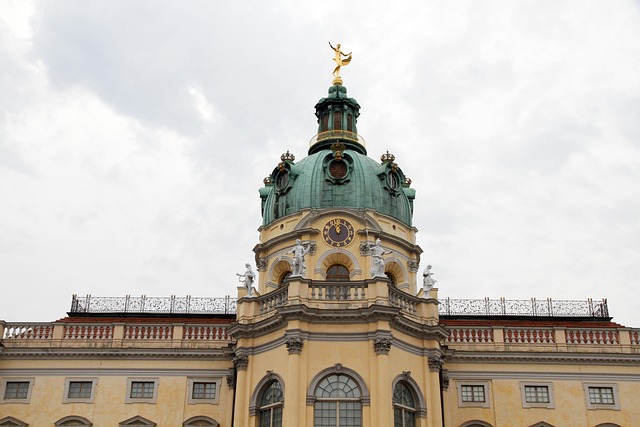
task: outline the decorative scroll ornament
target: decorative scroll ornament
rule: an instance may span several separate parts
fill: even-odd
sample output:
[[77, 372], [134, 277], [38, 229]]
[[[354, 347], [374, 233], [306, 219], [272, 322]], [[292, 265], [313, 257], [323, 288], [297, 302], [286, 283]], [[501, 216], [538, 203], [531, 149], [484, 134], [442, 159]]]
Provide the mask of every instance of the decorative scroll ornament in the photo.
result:
[[433, 372], [438, 372], [442, 369], [443, 362], [442, 358], [438, 356], [429, 356], [428, 359], [429, 370]]
[[303, 346], [303, 340], [299, 337], [290, 337], [285, 339], [285, 344], [289, 354], [300, 354], [302, 350]]
[[443, 391], [447, 391], [449, 387], [450, 380], [447, 369], [442, 369], [441, 372], [441, 387]]
[[419, 262], [415, 260], [408, 260], [407, 262], [407, 266], [410, 272], [415, 273], [419, 270]]
[[239, 355], [235, 357], [234, 356], [233, 362], [236, 369], [237, 370], [246, 370], [248, 366], [248, 356], [244, 355]]
[[374, 351], [378, 354], [388, 354], [390, 350], [392, 344], [392, 340], [388, 338], [376, 338], [374, 342]]
[[231, 389], [235, 388], [235, 380], [234, 371], [233, 369], [229, 369], [228, 373], [226, 376], [226, 380], [228, 388]]
[[330, 148], [334, 153], [334, 158], [337, 160], [342, 160], [343, 156], [343, 152], [346, 148], [346, 146], [339, 142], [337, 142], [332, 144]]

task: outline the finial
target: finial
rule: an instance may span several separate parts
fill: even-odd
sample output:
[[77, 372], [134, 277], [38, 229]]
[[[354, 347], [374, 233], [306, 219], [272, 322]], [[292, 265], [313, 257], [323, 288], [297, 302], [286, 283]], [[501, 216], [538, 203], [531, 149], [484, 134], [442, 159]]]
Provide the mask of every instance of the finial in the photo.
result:
[[293, 162], [295, 160], [295, 156], [287, 150], [287, 152], [282, 154], [281, 156], [281, 160], [284, 162], [285, 161], [289, 161]]
[[340, 50], [341, 45], [338, 43], [335, 48], [329, 41], [330, 47], [334, 50], [335, 54], [333, 59], [336, 63], [336, 66], [332, 74], [333, 74], [334, 78], [332, 82], [333, 85], [342, 85], [342, 80], [340, 76], [340, 71], [341, 67], [349, 64], [352, 58], [352, 54], [350, 51], [347, 55]]
[[381, 156], [381, 158], [380, 158], [382, 163], [393, 162], [395, 159], [395, 157], [392, 153], [391, 155], [387, 149], [386, 153]]

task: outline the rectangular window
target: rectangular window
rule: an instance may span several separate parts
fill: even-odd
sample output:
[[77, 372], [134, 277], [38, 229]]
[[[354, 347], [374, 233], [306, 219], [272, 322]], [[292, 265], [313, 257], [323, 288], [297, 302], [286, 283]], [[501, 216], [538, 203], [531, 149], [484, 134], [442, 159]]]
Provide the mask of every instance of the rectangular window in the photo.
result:
[[131, 398], [136, 398], [149, 399], [153, 397], [154, 393], [154, 382], [133, 381], [131, 384], [130, 395]]
[[222, 379], [218, 377], [192, 377], [187, 379], [187, 392], [188, 404], [201, 404], [205, 403], [212, 404], [217, 404], [220, 392], [219, 388]]
[[9, 400], [13, 400], [18, 399], [22, 400], [27, 399], [30, 385], [30, 382], [26, 381], [8, 381], [5, 388], [4, 399]]
[[462, 402], [485, 402], [485, 396], [484, 387], [480, 385], [481, 386], [471, 386], [462, 385], [461, 390]]
[[589, 387], [588, 389], [589, 397], [591, 404], [604, 405], [614, 405], [615, 403], [613, 395], [613, 387]]
[[521, 382], [520, 385], [522, 404], [523, 408], [547, 408], [551, 409], [555, 407], [554, 399], [553, 386], [553, 382]]
[[583, 386], [587, 408], [593, 410], [601, 409], [620, 410], [617, 384], [613, 383], [583, 383]]
[[342, 130], [342, 117], [341, 112], [334, 112], [333, 115], [334, 122], [333, 125], [333, 129], [336, 130]]
[[156, 403], [158, 393], [159, 381], [157, 378], [127, 378], [127, 389], [125, 399], [125, 403]]
[[525, 386], [525, 401], [528, 403], [549, 403], [549, 394], [547, 386]]
[[489, 381], [465, 381], [463, 382], [456, 382], [458, 398], [458, 407], [480, 407], [489, 408], [490, 406]]
[[212, 382], [193, 382], [192, 397], [194, 399], [215, 399], [216, 391], [216, 384]]
[[91, 397], [93, 382], [91, 381], [69, 381], [69, 388], [67, 397], [71, 399], [87, 399]]

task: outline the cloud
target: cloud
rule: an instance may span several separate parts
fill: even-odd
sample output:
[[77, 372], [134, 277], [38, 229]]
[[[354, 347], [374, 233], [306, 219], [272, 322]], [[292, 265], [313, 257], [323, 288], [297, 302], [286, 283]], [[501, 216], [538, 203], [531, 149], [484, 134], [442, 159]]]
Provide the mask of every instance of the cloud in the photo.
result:
[[0, 183], [1, 210], [0, 281], [10, 292], [9, 302], [47, 293], [35, 313], [25, 313], [23, 304], [2, 303], [0, 316], [10, 320], [49, 320], [59, 315], [73, 292], [98, 294], [221, 295], [235, 292], [235, 274], [251, 259], [261, 218], [257, 189], [288, 148], [301, 160], [317, 127], [313, 106], [329, 87], [333, 67], [328, 40], [354, 52], [354, 60], [342, 73], [349, 92], [362, 106], [358, 127], [373, 159], [389, 148], [417, 190], [414, 223], [420, 230], [417, 241], [424, 249], [422, 265], [431, 264], [443, 296], [459, 297], [609, 298], [616, 321], [637, 325], [633, 302], [637, 299], [640, 169], [640, 84], [636, 75], [640, 65], [640, 16], [636, 2], [548, 2], [439, 2], [361, 3], [327, 2], [311, 9], [297, 2], [217, 4], [95, 3], [9, 2], [0, 21]]

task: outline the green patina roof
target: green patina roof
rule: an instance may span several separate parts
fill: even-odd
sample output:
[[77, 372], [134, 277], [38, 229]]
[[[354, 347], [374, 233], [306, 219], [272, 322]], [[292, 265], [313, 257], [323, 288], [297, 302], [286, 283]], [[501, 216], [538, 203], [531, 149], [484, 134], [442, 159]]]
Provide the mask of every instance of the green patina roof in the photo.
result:
[[[343, 150], [344, 161], [348, 166], [348, 171], [344, 179], [334, 179], [328, 170], [330, 162], [334, 159], [334, 151], [326, 149], [317, 152], [296, 163], [284, 161], [281, 168], [276, 168], [271, 175], [272, 183], [259, 190], [263, 203], [263, 225], [267, 225], [279, 218], [299, 211], [306, 208], [369, 208], [398, 219], [408, 226], [412, 226], [412, 214], [415, 191], [405, 184], [405, 176], [399, 168], [394, 169], [394, 164], [390, 162], [380, 163], [354, 150]], [[286, 185], [278, 185], [279, 175], [288, 175]], [[390, 184], [389, 174], [395, 174], [398, 185]]]

